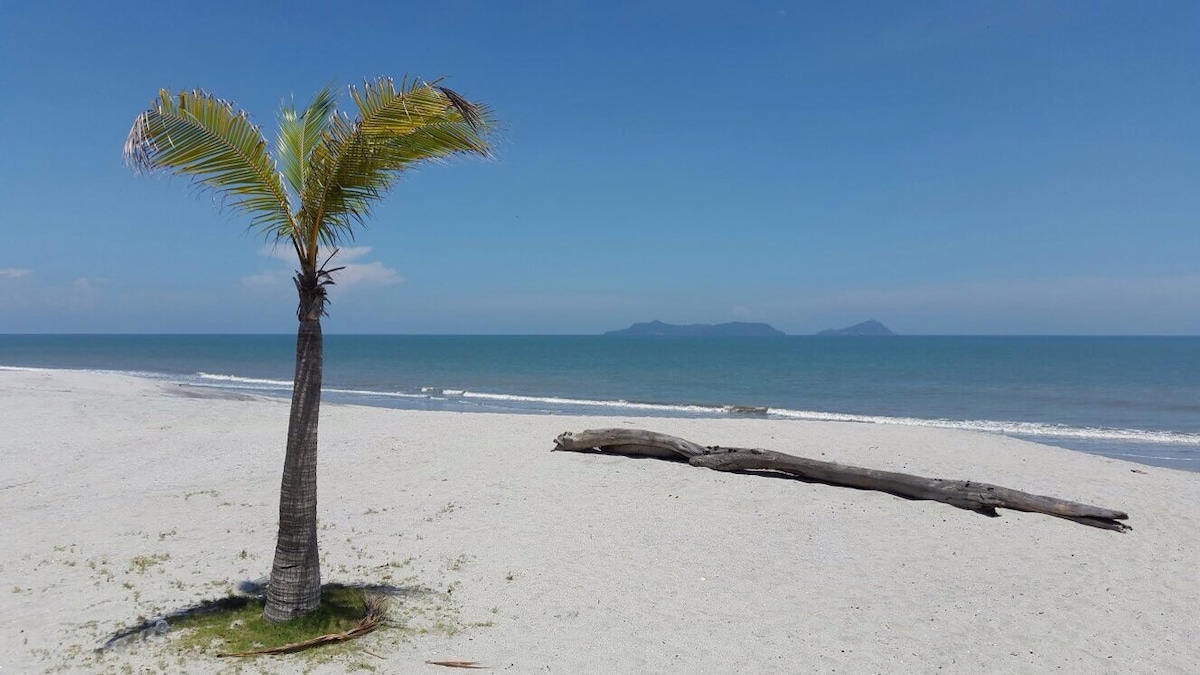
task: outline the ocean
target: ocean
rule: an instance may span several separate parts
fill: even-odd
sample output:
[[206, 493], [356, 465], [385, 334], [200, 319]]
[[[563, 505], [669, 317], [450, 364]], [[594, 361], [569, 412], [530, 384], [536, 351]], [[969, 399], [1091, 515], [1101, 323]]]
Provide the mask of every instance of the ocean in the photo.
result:
[[[556, 336], [428, 336], [326, 335], [325, 401], [410, 409], [526, 413], [720, 417], [751, 414], [775, 419], [826, 420], [978, 430], [1149, 464], [1200, 471], [1200, 337], [777, 337], [731, 338]], [[170, 382], [288, 397], [294, 366], [294, 335], [0, 335], [0, 366], [127, 372]]]

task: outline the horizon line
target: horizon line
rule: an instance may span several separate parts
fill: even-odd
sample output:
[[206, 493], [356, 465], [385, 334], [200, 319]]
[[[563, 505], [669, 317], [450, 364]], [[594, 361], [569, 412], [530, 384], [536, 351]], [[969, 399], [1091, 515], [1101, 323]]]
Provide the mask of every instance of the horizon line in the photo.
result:
[[[653, 335], [608, 335], [601, 333], [449, 333], [435, 332], [424, 333], [348, 332], [324, 332], [325, 336], [376, 337], [603, 337], [619, 339], [639, 338], [662, 339], [691, 338], [708, 339], [717, 338], [762, 339], [802, 337], [841, 338], [895, 338], [918, 337], [1015, 337], [1133, 338], [1200, 337], [1200, 334], [1086, 333], [911, 333], [884, 335], [819, 335], [815, 333], [786, 333], [782, 335], [759, 336]], [[17, 337], [68, 337], [170, 336], [187, 337], [216, 336], [283, 336], [294, 337], [296, 332], [190, 332], [159, 331], [149, 332], [0, 332], [0, 338]]]

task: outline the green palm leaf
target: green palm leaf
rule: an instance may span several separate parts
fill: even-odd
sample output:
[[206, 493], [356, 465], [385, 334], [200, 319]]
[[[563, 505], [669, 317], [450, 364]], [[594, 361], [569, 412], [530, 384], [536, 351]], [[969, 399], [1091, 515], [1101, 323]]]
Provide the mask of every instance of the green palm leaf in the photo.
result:
[[343, 116], [331, 118], [327, 128], [326, 141], [312, 152], [301, 201], [304, 205], [298, 219], [303, 244], [314, 256], [318, 244], [334, 244], [352, 236], [352, 226], [364, 223], [374, 202], [386, 193], [404, 171], [421, 162], [443, 159], [455, 154], [468, 153], [487, 156], [491, 148], [483, 136], [490, 128], [490, 115], [486, 108], [471, 104], [450, 90], [419, 82], [403, 82], [398, 90], [391, 79], [382, 78], [365, 84], [361, 90], [352, 87], [350, 93], [359, 110], [358, 118], [352, 122]]
[[237, 111], [228, 103], [199, 90], [174, 94], [163, 88], [150, 108], [137, 117], [127, 137], [124, 149], [124, 161], [136, 171], [150, 173], [162, 171], [187, 176], [210, 189], [232, 208], [252, 216], [251, 227], [258, 227], [277, 237], [293, 236], [296, 229], [280, 174], [258, 127], [252, 124], [245, 112]]
[[318, 92], [303, 112], [297, 114], [294, 105], [287, 104], [281, 108], [278, 121], [279, 127], [276, 154], [282, 173], [293, 195], [299, 197], [303, 191], [309, 156], [312, 151], [323, 139], [337, 102], [337, 96], [332, 88], [326, 87]]

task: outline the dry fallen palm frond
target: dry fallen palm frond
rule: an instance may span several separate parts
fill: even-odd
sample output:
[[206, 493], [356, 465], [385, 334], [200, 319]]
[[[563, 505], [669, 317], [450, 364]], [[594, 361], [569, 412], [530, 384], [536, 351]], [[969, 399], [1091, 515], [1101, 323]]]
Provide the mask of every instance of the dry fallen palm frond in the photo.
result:
[[452, 660], [432, 661], [427, 659], [426, 664], [465, 669], [485, 669], [488, 667], [478, 664], [480, 663], [474, 661]]

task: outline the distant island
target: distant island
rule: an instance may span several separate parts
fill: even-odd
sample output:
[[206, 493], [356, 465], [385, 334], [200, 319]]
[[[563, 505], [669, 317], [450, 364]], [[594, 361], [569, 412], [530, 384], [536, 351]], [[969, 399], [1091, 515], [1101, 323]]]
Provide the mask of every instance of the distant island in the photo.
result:
[[650, 322], [634, 323], [628, 328], [604, 332], [604, 336], [692, 336], [715, 337], [753, 337], [784, 336], [783, 332], [765, 323], [734, 322], [719, 324], [704, 324], [674, 325], [655, 320]]
[[891, 336], [896, 334], [878, 321], [873, 320], [869, 320], [849, 327], [838, 329], [831, 329], [819, 331], [816, 335], [821, 336]]

